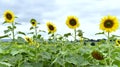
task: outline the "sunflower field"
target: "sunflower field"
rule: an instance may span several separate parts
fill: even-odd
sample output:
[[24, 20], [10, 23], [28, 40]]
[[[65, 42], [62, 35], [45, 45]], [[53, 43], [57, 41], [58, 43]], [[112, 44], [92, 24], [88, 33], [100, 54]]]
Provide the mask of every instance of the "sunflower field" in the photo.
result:
[[[120, 40], [118, 35], [111, 35], [111, 32], [115, 32], [118, 28], [119, 27], [119, 23], [117, 18], [118, 17], [109, 15], [103, 17], [100, 22], [100, 27], [99, 27], [103, 32], [96, 33], [95, 35], [104, 35], [108, 38], [106, 39], [104, 39], [92, 40], [83, 36], [83, 31], [79, 29], [77, 29], [80, 25], [80, 23], [78, 17], [74, 16], [68, 16], [66, 19], [66, 26], [73, 30], [74, 34], [68, 33], [62, 35], [54, 33], [57, 31], [57, 28], [54, 23], [53, 23], [49, 21], [46, 24], [48, 30], [47, 32], [42, 30], [40, 31], [38, 31], [38, 27], [40, 23], [37, 22], [36, 19], [33, 18], [29, 21], [31, 25], [30, 30], [34, 32], [25, 33], [21, 31], [15, 31], [16, 27], [17, 23], [15, 21], [18, 17], [15, 16], [14, 12], [13, 12], [10, 10], [6, 10], [4, 13], [4, 19], [3, 24], [9, 24], [9, 26], [7, 26], [7, 30], [4, 30], [4, 33], [6, 33], [2, 36], [0, 36], [0, 60], [0, 67], [120, 67]], [[49, 36], [47, 40], [45, 39], [44, 38], [39, 32], [49, 33], [48, 34]], [[24, 36], [25, 37], [17, 36], [19, 37], [15, 37], [15, 33], [19, 34]], [[4, 42], [3, 38], [13, 38]], [[73, 42], [72, 40], [71, 42], [68, 37], [70, 37], [70, 36], [74, 38]], [[28, 36], [26, 35], [30, 34], [33, 36]]]

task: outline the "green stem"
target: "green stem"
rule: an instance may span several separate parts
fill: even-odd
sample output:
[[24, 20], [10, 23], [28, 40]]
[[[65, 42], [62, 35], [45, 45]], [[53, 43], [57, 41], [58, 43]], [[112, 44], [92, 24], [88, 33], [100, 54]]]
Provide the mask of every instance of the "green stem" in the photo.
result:
[[55, 40], [55, 35], [56, 34], [52, 33], [53, 37], [53, 40]]
[[35, 39], [37, 42], [37, 27], [35, 25]]
[[14, 28], [14, 23], [12, 23], [12, 30], [13, 42], [15, 39]]
[[35, 27], [35, 35], [37, 39], [37, 27]]
[[110, 43], [110, 33], [108, 31], [108, 36], [107, 45], [109, 46], [108, 51], [109, 63], [109, 67], [111, 67], [112, 63], [111, 62], [111, 47], [109, 41]]
[[74, 29], [74, 33], [75, 37], [74, 36], [74, 41], [76, 41], [76, 29]]
[[108, 31], [108, 39], [109, 41], [109, 37], [110, 33]]

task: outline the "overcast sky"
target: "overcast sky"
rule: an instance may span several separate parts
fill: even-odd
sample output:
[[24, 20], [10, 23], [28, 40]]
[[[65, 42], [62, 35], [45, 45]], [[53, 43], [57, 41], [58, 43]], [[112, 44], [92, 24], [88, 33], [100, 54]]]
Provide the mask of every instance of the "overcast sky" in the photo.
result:
[[[17, 26], [17, 30], [23, 31], [27, 33], [28, 31], [29, 33], [29, 27], [31, 26], [29, 22], [31, 18], [35, 18], [37, 21], [41, 23], [41, 26], [40, 24], [39, 29], [47, 31], [46, 25], [45, 25], [47, 21], [50, 21], [54, 23], [57, 27], [57, 33], [63, 34], [69, 32], [73, 32], [73, 30], [69, 29], [66, 25], [65, 23], [67, 16], [72, 15], [74, 15], [78, 17], [80, 22], [80, 27], [77, 29], [81, 29], [84, 33], [84, 37], [87, 37], [91, 39], [95, 39], [100, 38], [98, 39], [104, 38], [106, 37], [102, 35], [96, 36], [95, 33], [100, 32], [102, 31], [100, 29], [99, 31], [99, 26], [101, 18], [104, 16], [108, 15], [108, 14], [116, 16], [119, 20], [120, 22], [120, 7], [119, 0], [0, 0], [0, 28], [0, 35], [3, 35], [3, 32], [6, 27], [5, 25], [2, 25], [3, 20], [4, 22], [3, 15], [4, 11], [10, 9], [8, 10], [12, 10], [15, 14], [15, 15], [19, 17], [14, 21], [21, 23], [22, 25]], [[117, 32], [111, 33], [114, 34], [120, 35], [120, 30], [115, 31]], [[46, 37], [46, 34], [42, 34], [42, 35]]]

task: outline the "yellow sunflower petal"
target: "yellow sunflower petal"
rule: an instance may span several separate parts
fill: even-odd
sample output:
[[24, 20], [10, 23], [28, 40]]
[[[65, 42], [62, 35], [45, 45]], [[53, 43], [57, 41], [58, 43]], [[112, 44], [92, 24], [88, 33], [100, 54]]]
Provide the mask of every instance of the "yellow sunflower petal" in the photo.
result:
[[102, 30], [108, 32], [112, 32], [117, 30], [119, 26], [118, 19], [114, 16], [109, 15], [107, 16], [106, 16], [101, 19], [100, 28]]
[[120, 46], [120, 39], [116, 39], [116, 42], [117, 46]]
[[29, 43], [33, 43], [33, 40], [27, 36], [25, 36], [25, 41]]
[[15, 16], [13, 12], [9, 10], [6, 10], [4, 13], [4, 18], [6, 22], [10, 23], [14, 22], [15, 18]]
[[69, 28], [74, 29], [78, 28], [80, 25], [77, 17], [75, 16], [68, 16], [66, 22], [66, 24]]
[[57, 32], [55, 31], [57, 30], [55, 25], [51, 22], [47, 22], [46, 24], [47, 26], [48, 32], [53, 33]]

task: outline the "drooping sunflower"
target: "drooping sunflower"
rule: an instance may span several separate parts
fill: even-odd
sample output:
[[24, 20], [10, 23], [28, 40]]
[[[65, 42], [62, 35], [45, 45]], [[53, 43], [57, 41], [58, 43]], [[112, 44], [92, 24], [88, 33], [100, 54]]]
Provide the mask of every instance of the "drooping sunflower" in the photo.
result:
[[119, 26], [119, 23], [117, 17], [108, 15], [108, 16], [103, 17], [100, 24], [100, 29], [107, 32], [112, 32], [117, 30]]
[[91, 54], [94, 59], [99, 60], [103, 60], [104, 59], [104, 55], [100, 52], [96, 50], [94, 50], [94, 52], [93, 50]]
[[27, 36], [25, 36], [25, 41], [29, 43], [33, 43], [33, 40]]
[[15, 16], [13, 12], [9, 10], [6, 10], [4, 13], [4, 17], [5, 21], [9, 23], [13, 23], [15, 19]]
[[69, 28], [74, 29], [78, 28], [80, 26], [78, 18], [75, 16], [68, 16], [66, 22], [66, 24]]
[[120, 46], [120, 39], [116, 39], [116, 46]]
[[32, 26], [36, 26], [37, 25], [37, 21], [35, 19], [31, 19], [30, 22], [32, 25]]
[[55, 31], [57, 30], [55, 25], [51, 22], [47, 22], [46, 24], [48, 29], [48, 32], [53, 33], [57, 32]]

